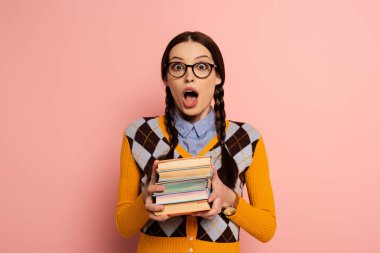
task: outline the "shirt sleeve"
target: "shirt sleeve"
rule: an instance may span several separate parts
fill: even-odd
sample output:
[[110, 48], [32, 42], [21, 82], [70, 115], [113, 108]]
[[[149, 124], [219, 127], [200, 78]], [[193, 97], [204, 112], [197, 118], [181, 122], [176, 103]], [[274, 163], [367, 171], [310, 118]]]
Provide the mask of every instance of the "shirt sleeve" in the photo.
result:
[[228, 216], [232, 221], [257, 239], [262, 242], [268, 242], [274, 235], [277, 225], [273, 193], [270, 180], [267, 155], [262, 137], [260, 136], [255, 149], [252, 162], [245, 175], [246, 179], [246, 183], [250, 204], [240, 197], [238, 206], [237, 206], [235, 215]]
[[140, 193], [140, 171], [137, 167], [133, 158], [129, 142], [124, 132], [121, 151], [120, 164], [120, 173], [117, 205], [115, 219], [117, 229], [122, 236], [126, 237], [130, 237], [140, 230], [148, 221], [149, 217]]

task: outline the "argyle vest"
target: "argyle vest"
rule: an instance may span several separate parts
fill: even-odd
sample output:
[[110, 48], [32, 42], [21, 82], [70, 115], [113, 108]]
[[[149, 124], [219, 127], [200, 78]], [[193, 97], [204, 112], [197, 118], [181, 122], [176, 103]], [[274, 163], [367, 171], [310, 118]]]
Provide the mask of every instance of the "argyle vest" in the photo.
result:
[[[164, 129], [164, 116], [158, 116], [156, 117], [145, 117], [137, 119], [125, 129], [126, 136], [129, 142], [134, 160], [141, 173], [141, 186], [146, 183], [147, 179], [150, 175], [154, 160], [161, 156], [166, 155], [170, 149], [166, 129]], [[241, 196], [243, 187], [245, 183], [245, 173], [252, 161], [257, 142], [260, 136], [259, 132], [254, 128], [248, 124], [229, 120], [226, 123], [226, 135], [225, 144], [229, 153], [236, 163], [238, 170], [238, 177], [235, 186], [233, 190]], [[197, 239], [205, 241], [226, 243], [231, 242], [235, 242], [239, 240], [239, 227], [229, 219], [222, 212], [210, 220], [201, 217], [197, 217]], [[153, 220], [149, 220], [141, 230], [144, 234], [161, 237], [186, 237], [186, 215], [172, 217], [166, 221], [162, 222]], [[221, 166], [221, 148], [219, 142], [215, 141], [215, 144], [203, 155], [212, 157], [212, 161], [218, 170]], [[183, 157], [176, 147], [174, 154], [174, 158], [179, 158]]]

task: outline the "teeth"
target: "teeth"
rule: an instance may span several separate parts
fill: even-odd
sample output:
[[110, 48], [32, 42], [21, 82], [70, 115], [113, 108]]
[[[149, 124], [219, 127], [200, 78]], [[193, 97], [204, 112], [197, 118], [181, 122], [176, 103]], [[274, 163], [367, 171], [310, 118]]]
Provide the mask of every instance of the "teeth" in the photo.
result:
[[184, 93], [185, 98], [188, 96], [198, 97], [198, 93], [190, 89], [186, 89]]

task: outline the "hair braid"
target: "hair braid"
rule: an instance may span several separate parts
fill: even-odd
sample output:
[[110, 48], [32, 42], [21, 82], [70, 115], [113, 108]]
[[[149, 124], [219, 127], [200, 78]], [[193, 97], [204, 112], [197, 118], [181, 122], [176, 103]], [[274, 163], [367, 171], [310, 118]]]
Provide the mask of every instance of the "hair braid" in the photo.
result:
[[164, 159], [170, 159], [174, 158], [174, 150], [178, 143], [178, 132], [176, 128], [175, 127], [174, 119], [175, 105], [174, 99], [168, 86], [166, 86], [166, 96], [165, 103], [166, 101], [165, 116], [165, 123], [169, 137], [170, 145], [170, 149]]
[[226, 127], [225, 120], [226, 116], [224, 106], [224, 92], [223, 85], [217, 85], [215, 89], [214, 96], [215, 105], [214, 103], [215, 119], [215, 124], [219, 142], [221, 146], [221, 156], [222, 162], [221, 160], [222, 165], [220, 169], [218, 170], [218, 174], [223, 183], [229, 187], [233, 189], [236, 183], [238, 175], [238, 170], [233, 158], [230, 155], [225, 145], [225, 139], [226, 135], [225, 131]]
[[222, 85], [217, 85], [215, 89], [214, 96], [215, 105], [214, 103], [215, 118], [215, 122], [216, 130], [218, 135], [218, 139], [221, 145], [224, 145], [225, 137], [225, 126], [226, 128], [225, 120], [226, 114], [225, 116], [224, 103], [224, 98], [223, 100], [224, 94], [224, 90]]

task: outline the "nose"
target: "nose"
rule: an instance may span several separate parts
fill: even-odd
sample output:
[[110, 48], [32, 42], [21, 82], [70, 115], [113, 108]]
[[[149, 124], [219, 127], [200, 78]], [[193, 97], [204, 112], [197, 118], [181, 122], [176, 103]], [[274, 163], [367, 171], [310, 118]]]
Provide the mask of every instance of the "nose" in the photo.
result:
[[186, 83], [193, 82], [194, 80], [194, 75], [192, 69], [192, 67], [191, 66], [187, 66], [185, 77], [185, 81]]

